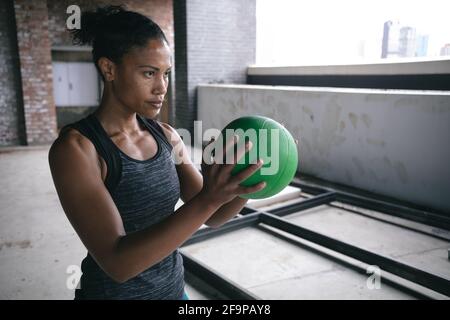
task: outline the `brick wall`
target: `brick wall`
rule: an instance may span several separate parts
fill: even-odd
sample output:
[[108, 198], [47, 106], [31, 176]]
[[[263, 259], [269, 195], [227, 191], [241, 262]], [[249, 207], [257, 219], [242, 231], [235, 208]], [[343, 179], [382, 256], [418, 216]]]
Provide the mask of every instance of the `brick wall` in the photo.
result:
[[51, 55], [51, 47], [48, 28], [48, 18], [47, 5], [45, 0], [36, 0], [32, 1], [22, 0], [15, 0], [14, 4], [17, 33], [17, 39], [20, 61], [20, 68], [22, 83], [22, 89], [24, 112], [26, 130], [26, 142], [30, 145], [50, 143], [56, 137], [56, 116], [53, 97]]
[[25, 144], [23, 109], [21, 90], [20, 68], [19, 63], [17, 44], [16, 29], [13, 1], [11, 0], [3, 3], [0, 7], [0, 78], [0, 146], [4, 146]]
[[247, 65], [255, 63], [256, 51], [256, 0], [223, 0], [219, 1], [199, 0], [181, 0], [174, 2], [175, 29], [176, 35], [175, 39], [176, 87], [176, 126], [192, 130], [193, 126], [193, 121], [197, 119], [196, 94], [196, 86], [201, 83], [245, 83]]
[[138, 12], [147, 16], [157, 23], [163, 30], [171, 45], [172, 50], [174, 48], [173, 43], [174, 36], [173, 21], [172, 0], [133, 0], [129, 1], [103, 0], [92, 1], [84, 0], [47, 0], [49, 16], [49, 26], [51, 42], [53, 46], [68, 45], [72, 45], [70, 34], [65, 28], [67, 19], [69, 15], [66, 12], [68, 6], [73, 5], [78, 5], [82, 11], [87, 10], [93, 10], [98, 6], [125, 4], [127, 9]]

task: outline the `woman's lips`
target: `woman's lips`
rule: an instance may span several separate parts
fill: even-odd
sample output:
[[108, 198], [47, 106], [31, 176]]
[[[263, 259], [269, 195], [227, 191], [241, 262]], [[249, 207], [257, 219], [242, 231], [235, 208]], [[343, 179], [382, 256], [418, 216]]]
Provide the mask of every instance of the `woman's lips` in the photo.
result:
[[161, 108], [162, 106], [162, 101], [149, 101], [147, 102], [153, 106], [153, 107], [157, 108]]

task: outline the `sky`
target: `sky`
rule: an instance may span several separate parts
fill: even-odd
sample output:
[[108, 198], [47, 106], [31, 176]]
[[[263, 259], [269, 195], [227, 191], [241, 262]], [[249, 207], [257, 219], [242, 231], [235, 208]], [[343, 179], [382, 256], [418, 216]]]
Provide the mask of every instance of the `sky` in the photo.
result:
[[257, 10], [257, 64], [276, 64], [289, 65], [366, 62], [380, 59], [383, 25], [387, 20], [398, 21], [402, 25], [415, 27], [418, 34], [429, 34], [428, 56], [433, 57], [439, 56], [441, 47], [445, 44], [450, 42], [450, 0], [308, 0], [256, 0]]

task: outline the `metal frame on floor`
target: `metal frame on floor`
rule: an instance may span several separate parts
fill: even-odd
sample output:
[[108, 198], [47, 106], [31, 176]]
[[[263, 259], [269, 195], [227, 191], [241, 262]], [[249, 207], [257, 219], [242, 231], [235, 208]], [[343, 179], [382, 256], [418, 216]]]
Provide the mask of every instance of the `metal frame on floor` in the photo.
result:
[[329, 192], [333, 193], [335, 197], [333, 200], [371, 210], [376, 210], [376, 211], [398, 217], [443, 229], [450, 230], [450, 218], [445, 216], [430, 212], [415, 209], [404, 206], [370, 198], [345, 192], [332, 190], [326, 188], [322, 188], [308, 184], [296, 182], [291, 182], [292, 186], [301, 188], [305, 192], [315, 195]]
[[[370, 265], [376, 265], [385, 271], [416, 284], [450, 297], [450, 281], [446, 279], [391, 258], [386, 257], [308, 229], [299, 226], [281, 217], [336, 201], [383, 213], [433, 226], [450, 230], [450, 219], [439, 215], [357, 195], [297, 182], [292, 182], [291, 186], [300, 188], [303, 192], [312, 194], [312, 197], [302, 201], [266, 211], [246, 207], [241, 211], [241, 215], [231, 220], [218, 228], [205, 228], [198, 231], [187, 241], [183, 245], [183, 247], [226, 233], [248, 227], [255, 227], [260, 224], [264, 224], [344, 255]], [[260, 299], [247, 290], [239, 286], [212, 269], [202, 264], [191, 256], [181, 252], [186, 262], [185, 266], [191, 273], [209, 283], [230, 299]], [[398, 287], [409, 293], [416, 291], [398, 284]], [[416, 292], [417, 296], [421, 296], [421, 292]]]

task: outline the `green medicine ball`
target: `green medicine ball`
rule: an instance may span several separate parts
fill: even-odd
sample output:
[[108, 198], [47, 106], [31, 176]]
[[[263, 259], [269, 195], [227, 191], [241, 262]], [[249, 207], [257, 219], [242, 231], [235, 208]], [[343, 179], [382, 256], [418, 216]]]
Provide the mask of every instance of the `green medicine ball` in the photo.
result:
[[263, 199], [275, 195], [285, 188], [293, 179], [297, 170], [298, 162], [298, 157], [297, 146], [292, 136], [286, 128], [272, 119], [261, 116], [246, 116], [234, 120], [223, 129], [219, 138], [224, 143], [232, 138], [235, 133], [239, 136], [238, 148], [246, 142], [250, 140], [253, 146], [237, 163], [232, 171], [232, 176], [243, 170], [251, 164], [256, 163], [259, 158], [263, 159], [264, 165], [240, 184], [244, 186], [250, 186], [265, 180], [266, 184], [264, 189], [254, 193], [242, 195], [239, 197], [250, 199]]

